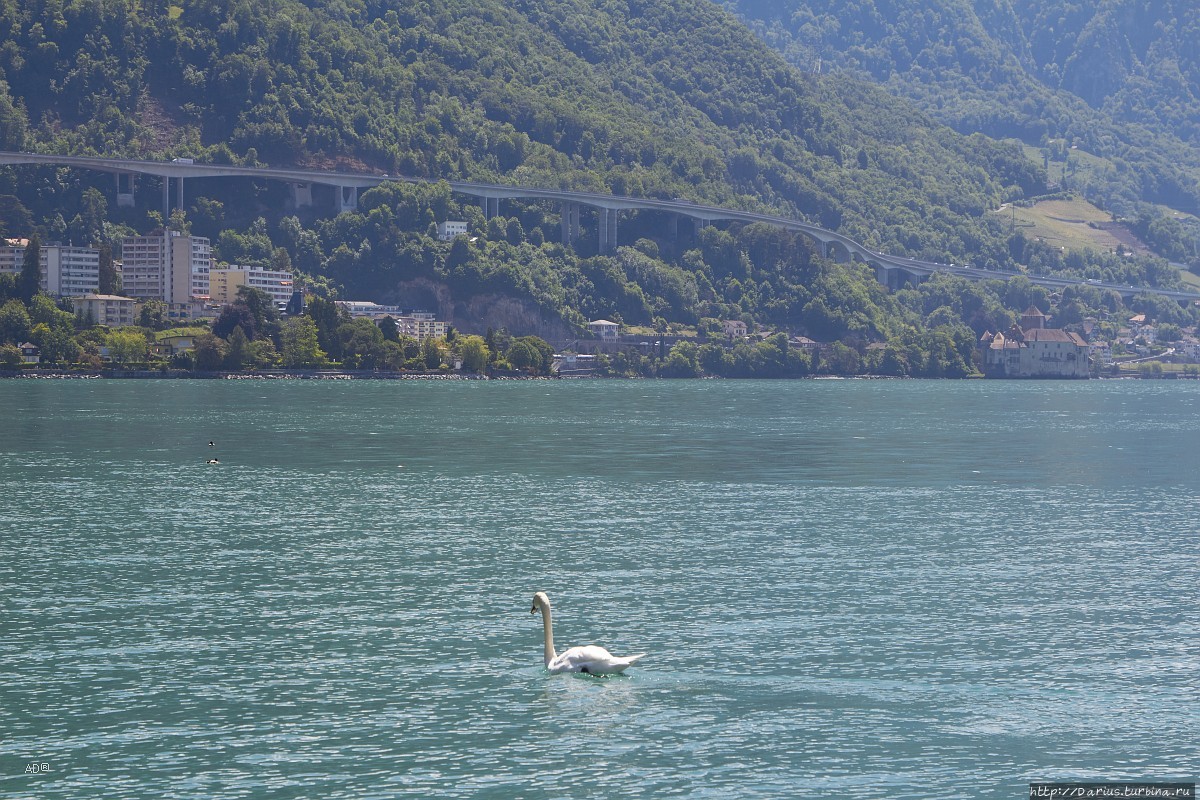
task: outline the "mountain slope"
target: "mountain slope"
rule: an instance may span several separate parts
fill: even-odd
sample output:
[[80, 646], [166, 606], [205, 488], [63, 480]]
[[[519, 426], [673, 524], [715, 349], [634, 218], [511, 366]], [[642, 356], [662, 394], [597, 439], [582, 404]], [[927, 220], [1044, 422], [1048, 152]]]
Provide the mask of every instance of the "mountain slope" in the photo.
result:
[[[305, 4], [283, 0], [264, 3], [186, 3], [164, 9], [95, 1], [70, 4], [37, 3], [0, 10], [0, 27], [11, 32], [0, 54], [6, 92], [0, 93], [0, 146], [144, 156], [165, 155], [284, 164], [346, 164], [417, 176], [517, 181], [663, 196], [682, 196], [749, 207], [773, 207], [869, 237], [880, 231], [874, 246], [960, 259], [980, 241], [993, 241], [993, 258], [1002, 257], [997, 237], [980, 218], [983, 210], [1035, 186], [1040, 177], [1009, 149], [991, 142], [963, 140], [867, 86], [817, 81], [794, 70], [723, 11], [703, 1], [590, 3], [579, 0], [501, 3], [494, 0], [447, 0], [422, 6], [386, 2]], [[904, 207], [921, 240], [884, 234], [897, 206]], [[951, 225], [921, 223], [946, 215], [962, 215]]]
[[790, 60], [805, 69], [842, 69], [871, 76], [894, 92], [914, 100], [935, 117], [963, 133], [982, 132], [995, 137], [1015, 136], [1034, 146], [1056, 137], [1114, 162], [1116, 169], [1105, 187], [1092, 187], [1092, 194], [1127, 214], [1136, 200], [1166, 203], [1189, 209], [1200, 207], [1200, 157], [1192, 146], [1200, 129], [1200, 72], [1194, 46], [1200, 27], [1200, 10], [1192, 3], [1136, 0], [853, 0], [846, 2], [827, 0], [730, 0], [726, 2]]
[[[788, 213], [846, 233], [876, 250], [996, 267], [1056, 270], [1132, 284], [1166, 277], [1152, 265], [1105, 254], [1070, 254], [1025, 239], [991, 211], [1002, 203], [1044, 191], [1045, 173], [1014, 143], [957, 134], [913, 105], [852, 74], [812, 75], [797, 69], [727, 12], [707, 0], [376, 0], [185, 2], [174, 5], [86, 0], [63, 4], [46, 1], [0, 6], [0, 147], [280, 165], [338, 166], [430, 178], [464, 178], [670, 197]], [[669, 237], [667, 220], [645, 213], [622, 218], [622, 246], [613, 255], [597, 255], [594, 230], [570, 247], [558, 243], [558, 208], [511, 202], [492, 220], [439, 185], [382, 187], [362, 194], [358, 211], [330, 218], [288, 208], [281, 188], [232, 189], [215, 183], [201, 187], [177, 225], [192, 224], [227, 262], [294, 266], [315, 284], [363, 298], [431, 306], [469, 331], [499, 325], [556, 334], [580, 330], [587, 317], [610, 316], [659, 329], [672, 322], [712, 330], [716, 320], [733, 318], [864, 347], [868, 341], [905, 341], [914, 375], [964, 372], [979, 331], [1004, 328], [1032, 302], [1049, 309], [1048, 294], [1019, 281], [997, 287], [971, 287], [952, 281], [889, 294], [863, 265], [831, 264], [802, 239], [758, 226], [710, 228]], [[156, 225], [153, 192], [134, 210], [107, 207], [112, 181], [62, 169], [0, 171], [0, 234], [38, 227], [49, 238], [90, 241]], [[448, 217], [467, 220], [472, 235], [449, 244], [434, 241], [431, 225]], [[1074, 313], [1121, 301], [1092, 292]], [[944, 358], [920, 355], [925, 346], [942, 348]]]

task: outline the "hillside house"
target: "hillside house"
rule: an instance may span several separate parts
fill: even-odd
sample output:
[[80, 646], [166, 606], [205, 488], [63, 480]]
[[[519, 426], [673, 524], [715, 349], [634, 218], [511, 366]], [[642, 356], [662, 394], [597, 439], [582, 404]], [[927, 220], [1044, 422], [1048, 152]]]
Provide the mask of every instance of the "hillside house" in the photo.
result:
[[22, 363], [27, 364], [36, 364], [40, 363], [40, 349], [35, 345], [29, 342], [25, 342], [17, 346], [21, 353]]
[[468, 231], [468, 226], [466, 221], [448, 220], [437, 224], [437, 236], [440, 241], [450, 241], [460, 235], [466, 235]]
[[619, 326], [617, 323], [602, 319], [598, 319], [588, 323], [588, 328], [591, 333], [602, 341], [614, 341], [618, 340]]
[[790, 346], [806, 352], [815, 353], [821, 349], [821, 343], [815, 341], [810, 338], [803, 336], [794, 336], [789, 340]]

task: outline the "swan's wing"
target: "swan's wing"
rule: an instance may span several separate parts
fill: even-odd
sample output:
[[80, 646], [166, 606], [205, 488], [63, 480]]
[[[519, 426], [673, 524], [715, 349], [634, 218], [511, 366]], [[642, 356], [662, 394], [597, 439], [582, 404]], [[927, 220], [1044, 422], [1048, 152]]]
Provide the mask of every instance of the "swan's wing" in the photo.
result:
[[644, 657], [645, 653], [626, 657], [615, 657], [604, 648], [597, 646], [577, 646], [569, 649], [558, 655], [547, 667], [551, 672], [582, 672], [592, 674], [612, 674], [621, 672]]
[[613, 658], [607, 650], [598, 646], [579, 646], [570, 648], [559, 654], [550, 663], [547, 667], [551, 672], [580, 672], [582, 667], [592, 663], [603, 662]]

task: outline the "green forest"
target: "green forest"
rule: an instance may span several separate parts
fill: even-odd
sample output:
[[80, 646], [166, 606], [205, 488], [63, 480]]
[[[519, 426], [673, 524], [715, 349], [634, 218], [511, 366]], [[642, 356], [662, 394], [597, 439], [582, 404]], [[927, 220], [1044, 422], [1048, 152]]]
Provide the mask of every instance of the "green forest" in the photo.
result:
[[[994, 138], [1014, 138], [1041, 149], [1049, 159], [1062, 161], [1068, 173], [1073, 149], [1098, 158], [1102, 166], [1074, 174], [1070, 186], [1104, 208], [1129, 219], [1166, 217], [1158, 225], [1170, 227], [1171, 219], [1156, 204], [1193, 214], [1200, 212], [1200, 157], [1195, 146], [1200, 130], [1200, 63], [1194, 46], [1200, 33], [1200, 10], [1192, 2], [1130, 0], [1019, 0], [1010, 4], [967, 2], [963, 0], [769, 0], [728, 0], [724, 2], [794, 65], [807, 72], [842, 73], [875, 80], [892, 93], [912, 100], [935, 119], [966, 135], [981, 133]], [[1175, 231], [1159, 252], [1180, 261], [1196, 259], [1195, 241], [1200, 229]]]
[[[1045, 194], [1048, 174], [1005, 130], [957, 133], [932, 105], [897, 96], [849, 70], [816, 72], [795, 66], [728, 11], [706, 0], [595, 3], [582, 0], [383, 2], [111, 2], [73, 0], [0, 6], [0, 149], [355, 170], [428, 179], [428, 184], [389, 183], [360, 195], [358, 210], [334, 215], [319, 208], [291, 208], [283, 186], [196, 180], [182, 209], [162, 221], [155, 189], [143, 187], [135, 208], [116, 208], [111, 177], [58, 168], [0, 168], [0, 235], [108, 246], [165, 224], [211, 238], [219, 261], [291, 268], [319, 298], [365, 299], [432, 308], [468, 336], [502, 331], [554, 341], [580, 335], [587, 320], [605, 316], [649, 331], [707, 333], [721, 319], [741, 319], [768, 338], [735, 351], [701, 342], [646, 363], [609, 364], [615, 373], [779, 375], [878, 370], [907, 375], [971, 375], [974, 343], [983, 331], [1005, 329], [1032, 303], [1067, 324], [1089, 318], [1115, 320], [1132, 308], [1187, 326], [1195, 312], [1142, 294], [1127, 308], [1118, 296], [1084, 285], [1053, 296], [1022, 279], [981, 284], [943, 278], [890, 294], [863, 265], [828, 262], [809, 240], [759, 225], [716, 226], [667, 236], [664, 218], [648, 213], [622, 217], [618, 250], [599, 255], [593, 219], [585, 214], [583, 238], [563, 245], [557, 207], [506, 201], [494, 219], [450, 192], [443, 180], [468, 179], [670, 198], [786, 214], [844, 233], [881, 252], [1036, 274], [1058, 273], [1130, 285], [1179, 286], [1179, 274], [1161, 258], [1047, 248], [990, 211]], [[801, 335], [837, 345], [822, 364], [789, 352], [774, 335]], [[453, 242], [436, 241], [434, 225], [449, 218], [467, 220], [471, 233]], [[243, 334], [283, 352], [281, 333], [261, 324]], [[1179, 244], [1173, 229], [1145, 217], [1167, 246]], [[28, 303], [14, 281], [0, 286], [1, 299]], [[326, 329], [323, 353], [343, 352]], [[414, 364], [419, 354], [393, 355], [389, 363]]]

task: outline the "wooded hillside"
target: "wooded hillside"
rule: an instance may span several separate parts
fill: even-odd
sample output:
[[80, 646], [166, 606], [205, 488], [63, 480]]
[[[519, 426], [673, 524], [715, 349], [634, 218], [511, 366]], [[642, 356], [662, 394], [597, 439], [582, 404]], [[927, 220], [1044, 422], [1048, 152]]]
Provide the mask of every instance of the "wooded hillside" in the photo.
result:
[[[1014, 142], [956, 133], [907, 101], [846, 72], [818, 75], [796, 68], [725, 10], [706, 0], [511, 0], [433, 0], [429, 2], [112, 2], [75, 0], [0, 7], [0, 148], [276, 165], [337, 166], [436, 179], [465, 178], [671, 197], [791, 214], [847, 234], [880, 251], [1012, 270], [1063, 271], [1126, 283], [1171, 283], [1175, 277], [1159, 263], [1100, 253], [1066, 253], [1025, 239], [991, 211], [1005, 203], [1045, 192], [1046, 172]], [[358, 211], [333, 218], [287, 208], [283, 191], [266, 185], [254, 191], [208, 184], [175, 223], [212, 238], [223, 261], [293, 266], [317, 287], [385, 301], [435, 303], [471, 328], [508, 321], [549, 333], [575, 331], [586, 318], [616, 314], [629, 323], [698, 325], [728, 317], [859, 346], [950, 325], [958, 341], [969, 341], [974, 328], [1004, 325], [1032, 299], [1050, 307], [1045, 293], [988, 288], [981, 306], [941, 314], [930, 323], [924, 299], [886, 293], [865, 269], [826, 262], [802, 239], [755, 227], [707, 230], [672, 241], [652, 214], [624, 218], [618, 253], [597, 256], [592, 230], [572, 248], [559, 244], [557, 208], [515, 202], [490, 221], [441, 187], [384, 187], [364, 194]], [[110, 179], [65, 170], [21, 168], [0, 173], [0, 234], [38, 228], [47, 239], [99, 242], [155, 225], [154, 198], [135, 210], [112, 208]], [[468, 219], [474, 242], [436, 243], [430, 225], [449, 216]]]

